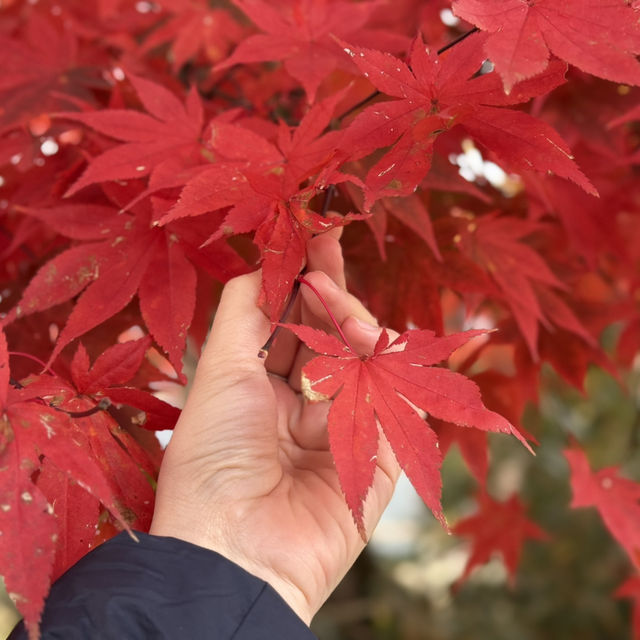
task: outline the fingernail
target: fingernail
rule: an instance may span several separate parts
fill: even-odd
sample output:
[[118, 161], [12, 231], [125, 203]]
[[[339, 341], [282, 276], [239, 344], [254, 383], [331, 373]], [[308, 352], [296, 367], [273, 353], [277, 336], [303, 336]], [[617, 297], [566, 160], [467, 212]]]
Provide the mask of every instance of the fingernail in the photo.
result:
[[377, 333], [381, 330], [378, 326], [362, 320], [354, 316], [352, 316], [355, 320], [358, 326], [364, 331], [373, 333]]

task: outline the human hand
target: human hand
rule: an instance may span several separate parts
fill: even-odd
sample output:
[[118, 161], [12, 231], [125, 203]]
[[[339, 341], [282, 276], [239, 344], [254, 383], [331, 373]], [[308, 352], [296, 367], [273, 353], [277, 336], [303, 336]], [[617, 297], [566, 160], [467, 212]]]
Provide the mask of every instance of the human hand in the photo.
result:
[[[182, 539], [217, 552], [269, 583], [307, 624], [365, 547], [345, 502], [331, 456], [327, 431], [328, 403], [309, 404], [300, 393], [300, 370], [313, 354], [290, 333], [282, 332], [265, 362], [256, 356], [270, 333], [270, 322], [256, 305], [261, 277], [258, 272], [231, 280], [224, 289], [211, 334], [196, 373], [194, 384], [168, 447], [161, 469], [151, 534]], [[346, 292], [338, 231], [333, 231], [310, 240], [308, 251], [308, 272], [305, 276], [325, 299], [352, 345], [362, 353], [371, 353], [380, 332], [374, 320], [358, 300]], [[365, 505], [365, 523], [371, 532], [391, 496], [400, 470], [382, 434], [375, 478]], [[299, 302], [291, 320], [335, 333], [324, 309], [313, 293], [303, 285]]]

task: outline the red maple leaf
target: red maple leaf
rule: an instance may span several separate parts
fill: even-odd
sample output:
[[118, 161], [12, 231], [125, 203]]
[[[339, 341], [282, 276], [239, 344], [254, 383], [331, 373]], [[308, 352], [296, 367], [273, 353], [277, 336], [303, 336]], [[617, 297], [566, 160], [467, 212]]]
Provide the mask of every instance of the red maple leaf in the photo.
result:
[[[425, 242], [437, 260], [442, 261], [442, 257], [438, 248], [430, 215], [422, 199], [416, 193], [400, 198], [382, 198], [371, 207], [371, 216], [365, 220], [374, 235], [381, 257], [386, 260], [386, 249], [385, 245], [388, 228], [388, 215], [392, 216], [412, 231]], [[365, 207], [360, 192], [354, 185], [345, 182], [344, 187], [355, 205], [361, 210]]]
[[129, 79], [148, 114], [130, 109], [109, 109], [79, 113], [68, 112], [57, 115], [83, 124], [106, 136], [122, 142], [91, 159], [86, 170], [67, 192], [67, 197], [92, 183], [140, 178], [150, 174], [153, 182], [155, 172], [162, 171], [167, 161], [174, 172], [177, 160], [182, 166], [196, 165], [200, 157], [200, 139], [204, 117], [202, 104], [198, 92], [193, 89], [188, 95], [184, 105], [168, 88], [144, 78], [130, 75]]
[[[137, 388], [108, 386], [130, 378], [138, 367], [150, 340], [146, 338], [114, 346], [99, 357], [91, 370], [84, 348], [80, 347], [72, 364], [73, 374], [81, 394], [62, 378], [47, 375], [33, 376], [14, 383], [0, 395], [6, 395], [0, 427], [0, 469], [4, 470], [0, 483], [0, 517], [3, 533], [0, 546], [12, 569], [5, 574], [8, 586], [17, 595], [17, 604], [34, 638], [40, 612], [49, 584], [92, 548], [124, 528], [148, 529], [153, 508], [154, 494], [151, 480], [157, 476], [158, 462], [102, 408], [100, 400], [112, 390], [132, 391], [134, 400], [148, 394]], [[164, 404], [163, 418], [176, 418], [179, 411], [154, 398], [154, 408]], [[6, 378], [6, 358], [2, 358], [1, 377]], [[6, 342], [0, 340], [0, 352], [6, 352]], [[119, 520], [117, 528], [108, 510]]]
[[611, 534], [625, 550], [636, 567], [640, 567], [640, 484], [618, 475], [619, 467], [608, 467], [595, 472], [591, 470], [587, 457], [581, 449], [575, 447], [564, 451], [564, 453], [570, 467], [573, 496], [571, 507], [576, 508], [593, 506], [597, 508], [604, 523]]
[[[338, 66], [345, 66], [344, 58], [331, 36], [356, 38], [365, 34], [360, 33], [378, 2], [353, 3], [336, 0], [306, 0], [302, 2], [290, 0], [275, 6], [261, 0], [233, 0], [235, 4], [265, 33], [251, 36], [242, 41], [230, 57], [213, 70], [222, 70], [235, 64], [276, 60], [283, 60], [286, 71], [304, 87], [309, 102], [313, 103], [320, 83]], [[404, 42], [401, 38], [395, 37], [394, 42]]]
[[221, 240], [224, 236], [255, 232], [254, 241], [261, 253], [263, 274], [261, 301], [266, 302], [272, 322], [278, 320], [296, 277], [304, 266], [306, 242], [314, 235], [345, 224], [358, 217], [353, 215], [326, 219], [309, 208], [309, 202], [329, 184], [348, 180], [348, 176], [337, 172], [334, 158], [338, 132], [323, 133], [343, 93], [339, 93], [314, 105], [294, 130], [282, 123], [279, 128], [277, 146], [262, 136], [238, 124], [218, 123], [211, 125], [207, 138], [209, 148], [226, 160], [203, 171], [185, 185], [177, 204], [159, 221], [164, 224], [180, 218], [197, 216], [205, 212], [228, 208], [223, 221], [208, 241]]
[[97, 70], [79, 65], [78, 59], [78, 38], [67, 23], [58, 25], [33, 11], [18, 37], [10, 37], [4, 31], [0, 36], [0, 65], [3, 70], [0, 82], [0, 132], [28, 122], [30, 118], [57, 108], [68, 107], [79, 98], [90, 103], [94, 102], [89, 86], [107, 85], [99, 76]]
[[463, 127], [470, 136], [484, 146], [510, 171], [534, 169], [545, 173], [549, 171], [574, 181], [591, 194], [597, 193], [574, 162], [568, 147], [555, 130], [545, 123], [523, 112], [504, 108], [546, 93], [564, 82], [565, 66], [561, 63], [551, 63], [545, 75], [520, 84], [512, 94], [506, 95], [496, 73], [478, 74], [485, 57], [481, 47], [486, 36], [475, 34], [441, 55], [429, 50], [420, 39], [416, 39], [411, 51], [410, 65], [387, 53], [362, 48], [343, 43], [345, 50], [373, 85], [382, 93], [400, 99], [392, 102], [379, 102], [368, 107], [355, 118], [346, 131], [341, 146], [352, 157], [361, 157], [381, 148], [392, 146], [370, 169], [366, 179], [367, 193], [367, 206], [379, 197], [387, 195], [406, 195], [414, 191], [429, 169], [433, 144], [437, 136], [456, 124]]
[[135, 424], [151, 430], [172, 429], [180, 414], [179, 410], [141, 389], [124, 385], [129, 382], [140, 368], [146, 353], [151, 345], [151, 338], [146, 337], [114, 345], [108, 348], [99, 356], [91, 367], [88, 354], [80, 342], [71, 363], [71, 378], [79, 394], [93, 397], [98, 403], [104, 396], [118, 404], [123, 404], [140, 409], [144, 414], [135, 417]]
[[599, 0], [562, 0], [537, 0], [531, 3], [518, 0], [454, 0], [452, 7], [455, 14], [490, 34], [484, 49], [488, 58], [494, 63], [504, 82], [505, 90], [509, 93], [516, 83], [541, 73], [548, 67], [550, 52], [589, 73], [616, 82], [640, 85], [640, 66], [635, 56], [640, 52], [640, 33], [637, 27], [639, 17], [638, 10], [625, 2], [603, 2]]
[[454, 238], [455, 244], [471, 259], [485, 268], [503, 293], [534, 359], [538, 359], [538, 333], [540, 324], [547, 325], [551, 322], [576, 334], [589, 345], [594, 346], [595, 341], [573, 312], [556, 291], [562, 291], [567, 288], [550, 269], [540, 254], [522, 240], [542, 228], [538, 224], [509, 217], [501, 217], [494, 213], [476, 217], [472, 213], [465, 217], [465, 212], [459, 212], [459, 232]]
[[56, 528], [55, 553], [51, 570], [52, 583], [99, 542], [97, 526], [101, 512], [101, 502], [46, 458], [42, 462], [35, 484], [50, 505], [52, 505]]
[[526, 517], [526, 508], [516, 494], [504, 502], [498, 502], [483, 491], [476, 496], [480, 507], [475, 514], [458, 522], [452, 529], [453, 534], [472, 538], [472, 548], [463, 573], [456, 583], [456, 589], [468, 578], [474, 567], [484, 564], [490, 560], [492, 555], [497, 552], [501, 554], [508, 572], [510, 581], [513, 584], [523, 545], [526, 539], [544, 539], [549, 537], [538, 525]]
[[440, 451], [444, 458], [454, 444], [458, 446], [460, 452], [474, 478], [483, 486], [485, 484], [489, 466], [487, 433], [483, 431], [461, 427], [452, 423], [430, 418], [430, 425], [437, 435]]
[[[166, 351], [175, 370], [181, 375], [183, 354], [188, 330], [194, 312], [197, 273], [192, 260], [210, 272], [213, 277], [224, 281], [247, 270], [243, 260], [222, 240], [213, 243], [207, 250], [197, 251], [197, 246], [212, 230], [204, 217], [186, 226], [180, 221], [162, 228], [152, 225], [152, 214], [148, 201], [135, 207], [132, 214], [118, 212], [113, 206], [75, 203], [52, 208], [22, 208], [23, 213], [45, 221], [63, 236], [85, 242], [67, 249], [43, 265], [24, 290], [20, 302], [4, 320], [5, 324], [27, 314], [47, 309], [81, 294], [60, 335], [50, 359], [54, 360], [67, 344], [108, 319], [125, 307], [137, 293], [144, 322], [158, 344]], [[131, 202], [133, 190], [124, 190], [123, 199]]]
[[[206, 212], [231, 207], [217, 235], [243, 233], [257, 229], [264, 218], [264, 210], [274, 210], [279, 202], [285, 202], [299, 193], [301, 183], [322, 172], [335, 158], [338, 132], [323, 133], [329, 124], [336, 106], [345, 93], [339, 92], [334, 96], [313, 105], [294, 129], [280, 122], [277, 144], [242, 124], [215, 120], [209, 124], [205, 138], [207, 150], [213, 154], [218, 161], [190, 180], [183, 189], [177, 202], [160, 222], [164, 224], [179, 218], [196, 216]], [[335, 174], [331, 165], [328, 170], [332, 178], [340, 178]], [[324, 183], [329, 180], [325, 174]]]
[[441, 456], [436, 435], [415, 407], [437, 418], [484, 431], [493, 431], [513, 434], [527, 446], [526, 442], [507, 420], [483, 406], [478, 386], [462, 375], [435, 365], [448, 357], [452, 352], [483, 331], [471, 331], [439, 337], [427, 330], [406, 331], [390, 344], [388, 331], [383, 330], [372, 355], [361, 356], [333, 336], [308, 327], [286, 324], [288, 328], [313, 350], [322, 355], [312, 360], [302, 369], [302, 392], [311, 401], [333, 400], [328, 416], [330, 446], [344, 495], [360, 532], [364, 532], [363, 503], [374, 476], [378, 446], [378, 421], [400, 464], [419, 494], [440, 522], [446, 526], [440, 503], [441, 484], [440, 473]]
[[590, 366], [595, 365], [610, 373], [615, 378], [618, 374], [614, 364], [609, 357], [596, 342], [593, 346], [575, 334], [560, 327], [551, 327], [549, 331], [544, 327], [540, 328], [538, 339], [538, 357], [535, 361], [527, 344], [515, 337], [521, 333], [513, 319], [508, 319], [497, 326], [498, 331], [491, 334], [487, 343], [514, 347], [513, 356], [520, 388], [524, 399], [539, 402], [539, 381], [543, 362], [548, 362], [569, 383], [585, 393], [584, 380]]
[[71, 364], [71, 376], [74, 384], [79, 394], [90, 395], [114, 385], [127, 383], [139, 369], [146, 352], [151, 347], [151, 340], [149, 336], [135, 340], [129, 341], [113, 346], [101, 354], [91, 368], [88, 354], [81, 342], [79, 344]]
[[144, 41], [141, 51], [146, 52], [166, 43], [170, 43], [169, 54], [174, 70], [178, 71], [183, 65], [200, 53], [210, 64], [220, 62], [229, 52], [230, 47], [242, 38], [244, 30], [225, 8], [212, 8], [206, 0], [192, 0], [188, 2], [181, 0], [164, 0], [162, 6], [163, 10], [169, 13], [169, 19], [152, 32]]
[[[450, 222], [450, 216], [436, 220], [435, 230], [442, 262], [438, 261], [430, 251], [425, 251], [424, 242], [393, 216], [389, 216], [387, 234], [383, 239], [385, 260], [380, 257], [380, 245], [376, 248], [369, 234], [347, 232], [344, 237], [345, 254], [350, 284], [380, 322], [400, 332], [413, 326], [431, 328], [439, 335], [444, 334], [443, 323], [442, 287], [447, 287], [461, 293], [471, 301], [479, 295], [500, 296], [496, 286], [484, 270], [461, 254], [451, 241], [451, 237], [441, 232], [442, 222]], [[399, 277], [405, 273], [412, 277]]]
[[[594, 268], [598, 258], [604, 247], [613, 252], [621, 255], [626, 250], [618, 235], [616, 227], [612, 228], [610, 222], [611, 207], [624, 206], [618, 203], [622, 191], [619, 176], [614, 176], [605, 184], [601, 181], [595, 181], [601, 198], [593, 198], [580, 189], [554, 176], [543, 176], [529, 172], [522, 172], [522, 177], [526, 185], [530, 209], [530, 217], [535, 219], [547, 214], [555, 215], [566, 230], [567, 239]], [[612, 164], [607, 161], [608, 169]]]
[[0, 398], [2, 415], [0, 421], [0, 524], [3, 534], [0, 538], [0, 552], [5, 559], [3, 574], [8, 590], [15, 594], [17, 607], [24, 617], [31, 636], [35, 637], [41, 609], [50, 583], [56, 545], [57, 526], [53, 508], [44, 494], [34, 481], [45, 460], [108, 508], [124, 527], [129, 528], [110, 483], [110, 479], [90, 453], [89, 436], [70, 417], [68, 413], [48, 403], [43, 397], [65, 393], [66, 385], [62, 380], [49, 376], [41, 376], [9, 386], [9, 355], [4, 334], [0, 330]]

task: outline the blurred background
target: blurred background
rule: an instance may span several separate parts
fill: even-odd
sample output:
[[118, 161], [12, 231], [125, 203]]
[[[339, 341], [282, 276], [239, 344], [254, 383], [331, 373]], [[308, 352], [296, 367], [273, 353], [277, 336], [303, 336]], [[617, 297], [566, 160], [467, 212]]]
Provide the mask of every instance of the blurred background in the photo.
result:
[[[594, 469], [623, 462], [621, 473], [638, 481], [640, 430], [639, 368], [624, 385], [596, 368], [588, 374], [584, 395], [565, 386], [550, 368], [544, 371], [545, 389], [539, 408], [529, 407], [523, 424], [541, 440], [533, 458], [515, 440], [498, 435], [491, 436], [490, 492], [497, 499], [506, 499], [516, 490], [530, 509], [529, 516], [550, 535], [547, 541], [526, 541], [513, 588], [509, 586], [507, 573], [500, 557], [473, 571], [468, 581], [454, 594], [452, 587], [463, 571], [468, 555], [469, 541], [445, 533], [418, 498], [407, 481], [401, 482], [392, 504], [363, 555], [315, 619], [313, 629], [322, 640], [619, 640], [632, 639], [630, 603], [612, 595], [631, 572], [629, 562], [603, 525], [595, 509], [570, 510], [571, 493], [566, 462], [562, 454], [570, 433], [583, 444]], [[475, 511], [474, 482], [456, 448], [451, 450], [443, 465], [443, 509], [451, 525]]]

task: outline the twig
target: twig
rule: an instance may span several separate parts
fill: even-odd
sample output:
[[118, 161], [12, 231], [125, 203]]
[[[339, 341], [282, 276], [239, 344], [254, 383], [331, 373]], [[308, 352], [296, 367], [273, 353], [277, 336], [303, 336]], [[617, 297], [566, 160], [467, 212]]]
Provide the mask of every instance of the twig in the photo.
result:
[[[279, 322], [282, 323], [285, 321], [293, 306], [297, 297], [300, 285], [300, 281], [296, 280], [293, 285], [289, 300]], [[265, 343], [257, 354], [259, 358], [264, 359], [268, 356], [269, 351], [281, 328], [278, 324], [274, 329]]]
[[441, 48], [437, 52], [437, 54], [440, 55], [446, 51], [464, 40], [471, 35], [479, 31], [478, 27], [473, 27], [472, 29], [462, 34], [458, 37]]

